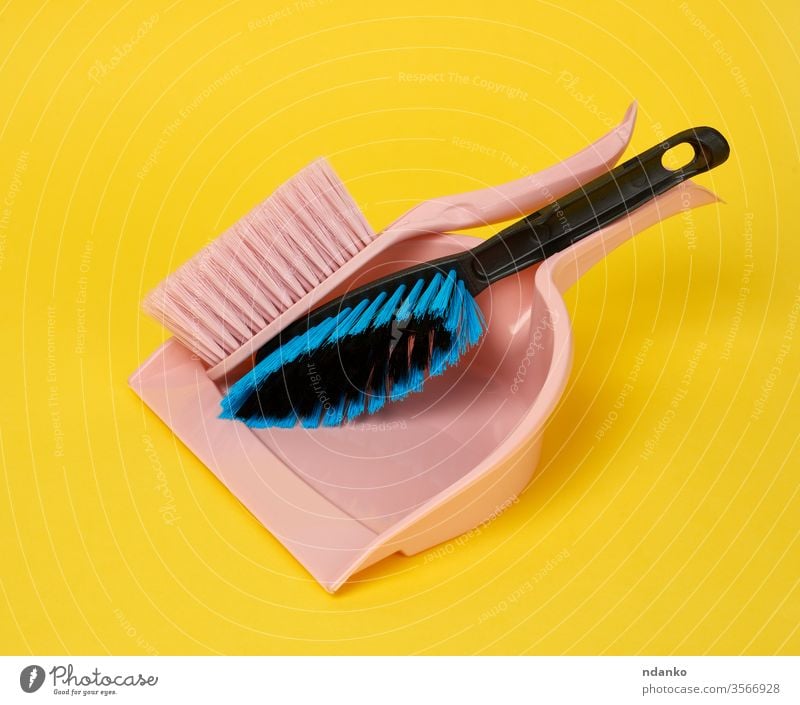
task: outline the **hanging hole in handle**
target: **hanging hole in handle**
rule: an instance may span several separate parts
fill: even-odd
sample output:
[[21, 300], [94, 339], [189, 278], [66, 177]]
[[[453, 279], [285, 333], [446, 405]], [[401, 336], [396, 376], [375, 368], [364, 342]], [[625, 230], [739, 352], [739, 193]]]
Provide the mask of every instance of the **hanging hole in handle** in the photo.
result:
[[663, 167], [670, 171], [677, 171], [687, 166], [693, 162], [697, 156], [697, 151], [695, 147], [688, 142], [682, 142], [666, 150], [662, 155], [661, 162]]

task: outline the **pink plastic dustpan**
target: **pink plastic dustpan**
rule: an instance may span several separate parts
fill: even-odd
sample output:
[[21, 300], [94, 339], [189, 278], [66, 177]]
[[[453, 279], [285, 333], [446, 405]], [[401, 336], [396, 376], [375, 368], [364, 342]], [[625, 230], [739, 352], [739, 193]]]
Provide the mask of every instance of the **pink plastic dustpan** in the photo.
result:
[[132, 388], [330, 593], [354, 573], [397, 551], [411, 555], [473, 528], [508, 505], [529, 481], [539, 458], [543, 427], [565, 388], [572, 357], [570, 324], [562, 296], [580, 275], [637, 232], [679, 211], [716, 201], [714, 194], [688, 182], [539, 265], [493, 286], [479, 298], [489, 329], [480, 346], [455, 368], [427, 383], [424, 392], [344, 428], [255, 430], [217, 418], [225, 373], [241, 364], [260, 343], [334, 293], [394, 270], [474, 246], [475, 237], [441, 233], [508, 219], [539, 208], [609, 169], [620, 157], [630, 138], [636, 111], [633, 105], [621, 125], [586, 150], [550, 169], [502, 187], [427, 202], [407, 213], [315, 290], [290, 308], [250, 344], [210, 370], [174, 339], [164, 344], [130, 378]]

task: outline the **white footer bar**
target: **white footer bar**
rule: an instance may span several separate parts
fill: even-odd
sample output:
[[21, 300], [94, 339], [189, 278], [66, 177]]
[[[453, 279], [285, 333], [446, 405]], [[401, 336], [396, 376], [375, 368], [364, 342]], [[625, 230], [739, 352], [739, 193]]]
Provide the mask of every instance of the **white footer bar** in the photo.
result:
[[539, 703], [731, 703], [800, 703], [800, 657], [235, 657], [92, 657], [0, 656], [0, 703], [32, 703], [50, 701], [181, 703], [197, 698], [201, 702], [220, 701], [225, 705], [236, 703], [281, 703], [292, 702], [321, 704], [418, 705], [430, 703], [486, 704]]

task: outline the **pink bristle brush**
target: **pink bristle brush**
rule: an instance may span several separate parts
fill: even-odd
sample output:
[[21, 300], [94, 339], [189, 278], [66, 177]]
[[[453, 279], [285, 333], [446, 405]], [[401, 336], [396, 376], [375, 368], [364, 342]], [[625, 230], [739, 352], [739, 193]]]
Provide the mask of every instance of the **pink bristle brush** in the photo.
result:
[[156, 287], [143, 302], [144, 309], [170, 329], [179, 340], [209, 365], [216, 365], [245, 344], [292, 305], [311, 291], [376, 237], [347, 191], [326, 160], [318, 159], [281, 186], [274, 193]]

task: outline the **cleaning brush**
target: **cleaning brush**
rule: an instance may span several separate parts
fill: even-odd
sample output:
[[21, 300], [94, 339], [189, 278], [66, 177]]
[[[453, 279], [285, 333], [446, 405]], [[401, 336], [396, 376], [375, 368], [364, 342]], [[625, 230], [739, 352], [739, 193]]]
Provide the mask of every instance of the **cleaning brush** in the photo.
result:
[[[253, 368], [233, 384], [223, 399], [221, 418], [241, 420], [250, 427], [337, 426], [422, 390], [426, 378], [440, 375], [477, 344], [485, 330], [485, 320], [475, 297], [496, 281], [536, 264], [620, 218], [683, 181], [725, 162], [730, 152], [725, 138], [713, 128], [700, 127], [679, 133], [539, 211], [511, 225], [473, 249], [404, 269], [351, 291], [319, 307], [288, 326], [258, 350]], [[661, 162], [665, 152], [680, 144], [689, 144], [695, 152], [690, 162], [676, 170], [667, 169]]]
[[144, 299], [143, 308], [170, 329], [179, 340], [209, 365], [215, 365], [244, 344], [294, 303], [311, 291], [371, 241], [375, 235], [341, 181], [326, 160], [319, 158], [281, 186], [269, 197], [160, 284]]

